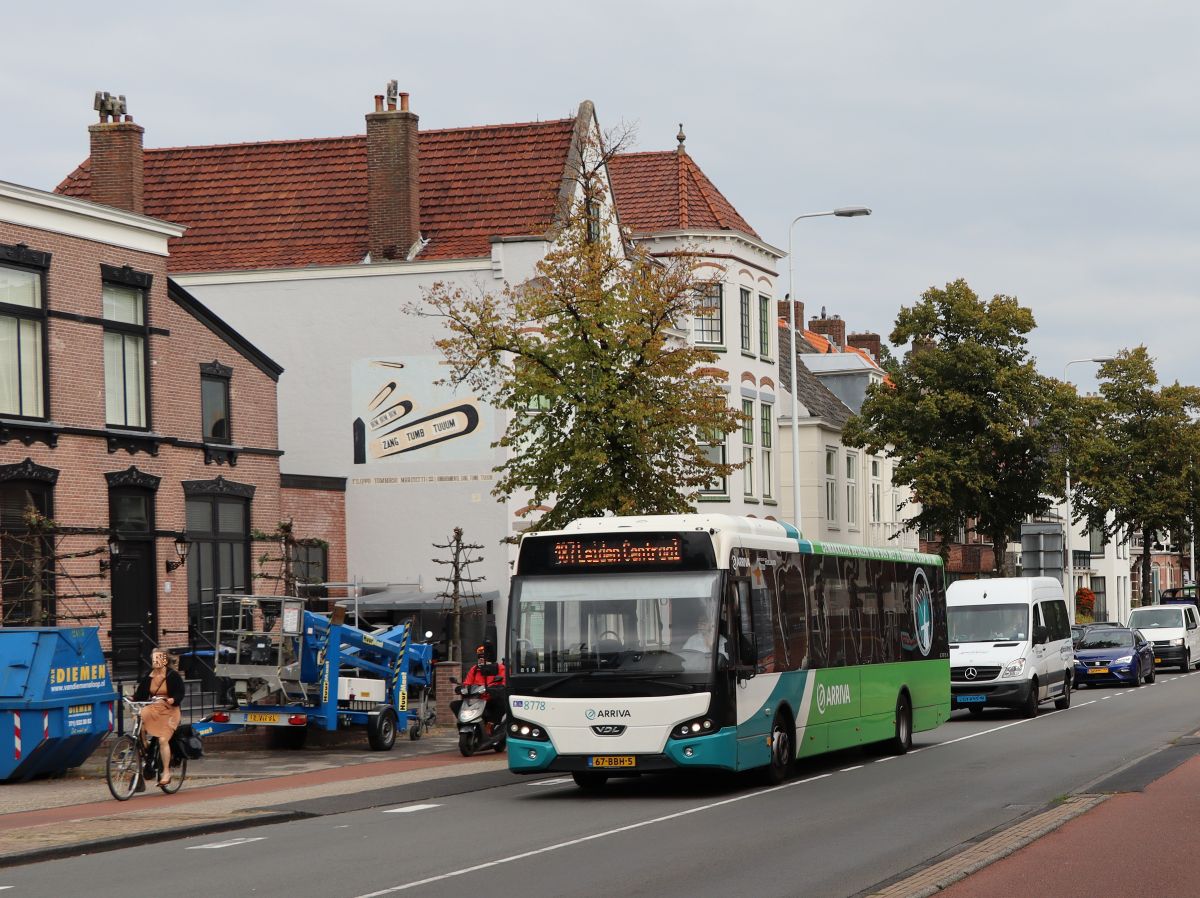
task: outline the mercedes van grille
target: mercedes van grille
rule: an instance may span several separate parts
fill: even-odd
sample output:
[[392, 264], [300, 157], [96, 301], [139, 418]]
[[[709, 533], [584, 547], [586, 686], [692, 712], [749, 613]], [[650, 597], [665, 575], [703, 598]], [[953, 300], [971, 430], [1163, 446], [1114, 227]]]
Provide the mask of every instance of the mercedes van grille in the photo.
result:
[[1000, 666], [961, 666], [951, 668], [951, 682], [976, 682], [994, 680], [999, 676], [1001, 670]]

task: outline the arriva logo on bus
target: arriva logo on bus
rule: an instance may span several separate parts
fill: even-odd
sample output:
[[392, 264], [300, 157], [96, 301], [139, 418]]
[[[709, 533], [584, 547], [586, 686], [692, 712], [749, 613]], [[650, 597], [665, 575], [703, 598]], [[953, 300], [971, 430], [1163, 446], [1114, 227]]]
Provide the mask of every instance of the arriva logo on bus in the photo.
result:
[[599, 718], [631, 718], [631, 712], [627, 709], [603, 709], [599, 710], [588, 708], [585, 712], [585, 717], [589, 720], [593, 720]]
[[851, 687], [847, 684], [834, 684], [827, 687], [822, 683], [818, 683], [815, 688], [818, 713], [823, 715], [827, 707], [851, 704]]

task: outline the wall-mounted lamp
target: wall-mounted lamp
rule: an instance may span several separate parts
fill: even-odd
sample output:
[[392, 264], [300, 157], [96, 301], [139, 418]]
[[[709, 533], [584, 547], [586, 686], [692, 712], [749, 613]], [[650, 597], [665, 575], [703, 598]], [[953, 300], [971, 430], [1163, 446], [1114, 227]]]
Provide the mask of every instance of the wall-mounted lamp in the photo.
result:
[[190, 543], [183, 534], [177, 536], [174, 542], [175, 550], [179, 560], [173, 561], [169, 559], [165, 561], [165, 566], [168, 574], [185, 565], [190, 548]]
[[111, 559], [116, 559], [120, 553], [120, 546], [118, 538], [114, 535], [110, 535], [107, 546], [110, 557], [110, 559], [101, 558], [99, 561], [99, 568], [101, 573], [107, 572], [111, 569], [113, 561]]

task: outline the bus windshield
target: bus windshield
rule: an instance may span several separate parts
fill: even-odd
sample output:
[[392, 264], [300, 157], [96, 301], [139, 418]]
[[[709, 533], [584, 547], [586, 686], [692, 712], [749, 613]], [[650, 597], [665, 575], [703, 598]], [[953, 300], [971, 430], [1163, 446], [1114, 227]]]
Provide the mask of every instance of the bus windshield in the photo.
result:
[[713, 643], [718, 643], [718, 654], [725, 648], [723, 638], [716, 636], [720, 573], [716, 571], [699, 572], [518, 577], [514, 579], [509, 652], [513, 674], [580, 674], [617, 677], [672, 677], [701, 674], [706, 678], [714, 668]]
[[947, 610], [948, 616], [949, 642], [954, 643], [1022, 641], [1028, 638], [1030, 606], [1021, 604], [989, 604], [981, 605], [950, 606]]

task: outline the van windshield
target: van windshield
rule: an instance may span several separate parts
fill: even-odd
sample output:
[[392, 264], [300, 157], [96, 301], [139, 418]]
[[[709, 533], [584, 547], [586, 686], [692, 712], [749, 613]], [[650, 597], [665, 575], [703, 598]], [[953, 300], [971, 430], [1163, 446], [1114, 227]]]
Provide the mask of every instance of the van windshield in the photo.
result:
[[947, 610], [948, 614], [949, 639], [951, 643], [1022, 641], [1028, 639], [1030, 606], [1021, 604], [989, 604], [981, 605], [950, 606]]
[[1183, 614], [1182, 608], [1146, 608], [1144, 609], [1136, 609], [1130, 614], [1129, 627], [1133, 629], [1178, 628], [1184, 627]]

